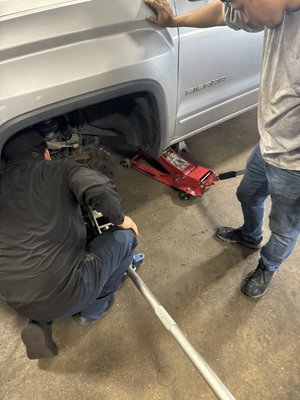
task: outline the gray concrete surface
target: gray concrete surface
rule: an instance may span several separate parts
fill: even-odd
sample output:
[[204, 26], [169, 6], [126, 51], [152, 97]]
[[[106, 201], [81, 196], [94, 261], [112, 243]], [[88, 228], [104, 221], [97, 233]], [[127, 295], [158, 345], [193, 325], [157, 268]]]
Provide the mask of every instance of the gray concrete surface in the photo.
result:
[[[189, 339], [236, 397], [241, 400], [300, 400], [300, 325], [299, 310], [300, 247], [298, 246], [285, 264], [282, 271], [276, 275], [267, 294], [260, 300], [250, 300], [238, 292], [241, 278], [257, 264], [258, 252], [218, 241], [213, 235], [218, 224], [238, 226], [243, 221], [235, 193], [240, 178], [219, 182], [202, 197], [190, 202], [181, 202], [173, 190], [134, 171], [118, 167], [117, 174], [125, 211], [134, 218], [140, 229], [139, 250], [145, 252], [146, 262], [139, 274], [175, 320]], [[0, 346], [0, 398], [4, 400], [57, 400], [97, 399], [106, 400], [179, 400], [214, 399], [215, 397], [178, 346], [153, 313], [149, 305], [128, 279], [116, 295], [116, 301], [111, 313], [91, 328], [82, 328], [69, 319], [55, 323], [54, 338], [61, 352], [56, 358], [37, 361], [28, 360], [19, 336], [24, 320], [4, 304], [0, 304], [1, 317], [0, 322], [1, 341]], [[188, 140], [190, 157], [220, 173], [232, 169], [242, 169], [248, 154], [258, 139], [256, 128], [256, 112], [252, 111]]]

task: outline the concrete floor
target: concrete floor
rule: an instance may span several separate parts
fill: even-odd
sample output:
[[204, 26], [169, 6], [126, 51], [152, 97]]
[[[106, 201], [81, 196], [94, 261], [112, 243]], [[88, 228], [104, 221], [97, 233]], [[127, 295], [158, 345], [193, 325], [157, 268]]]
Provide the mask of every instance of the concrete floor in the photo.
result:
[[[202, 197], [189, 202], [180, 201], [175, 191], [136, 172], [118, 167], [117, 174], [125, 211], [134, 218], [140, 229], [139, 250], [145, 253], [146, 261], [139, 274], [197, 349], [238, 400], [300, 400], [300, 290], [300, 245], [296, 248], [280, 273], [276, 275], [267, 294], [261, 299], [255, 301], [247, 298], [239, 292], [240, 281], [245, 274], [256, 266], [259, 254], [245, 248], [224, 243], [213, 237], [218, 224], [238, 226], [243, 221], [235, 193], [240, 178], [219, 182]], [[28, 360], [19, 336], [24, 320], [4, 304], [0, 304], [1, 319], [0, 324], [1, 339], [0, 348], [0, 398], [4, 400], [58, 400], [96, 399], [107, 400], [179, 400], [214, 399], [215, 397], [185, 355], [159, 321], [147, 303], [128, 278], [122, 289], [118, 291], [112, 312], [94, 327], [82, 328], [69, 319], [54, 324], [54, 338], [61, 352], [56, 358], [37, 361]], [[247, 157], [258, 138], [256, 130], [256, 111], [251, 111], [240, 117], [227, 122], [187, 141], [190, 149], [190, 157], [220, 173], [232, 169], [243, 169]]]

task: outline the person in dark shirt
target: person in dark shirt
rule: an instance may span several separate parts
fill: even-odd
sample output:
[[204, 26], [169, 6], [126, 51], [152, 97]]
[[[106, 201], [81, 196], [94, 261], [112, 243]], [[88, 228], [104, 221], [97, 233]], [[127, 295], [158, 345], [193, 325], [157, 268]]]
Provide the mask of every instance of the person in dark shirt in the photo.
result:
[[[3, 148], [2, 157], [5, 165], [0, 174], [0, 297], [15, 310], [30, 320], [20, 333], [29, 358], [34, 359], [57, 355], [58, 351], [51, 335], [53, 321], [71, 316], [81, 325], [88, 326], [101, 317], [112, 305], [114, 293], [132, 262], [137, 241], [138, 228], [130, 217], [124, 215], [116, 188], [112, 180], [86, 165], [70, 160], [52, 160], [43, 138], [36, 131], [27, 131], [9, 140]], [[82, 214], [82, 206], [88, 206], [102, 213], [114, 226], [86, 244], [86, 227]]]

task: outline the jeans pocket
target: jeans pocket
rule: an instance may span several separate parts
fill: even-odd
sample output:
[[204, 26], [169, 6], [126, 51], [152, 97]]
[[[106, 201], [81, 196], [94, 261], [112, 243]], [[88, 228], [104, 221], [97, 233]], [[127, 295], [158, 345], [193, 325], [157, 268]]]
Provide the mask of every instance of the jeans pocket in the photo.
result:
[[300, 171], [289, 170], [276, 167], [266, 163], [266, 171], [268, 179], [269, 189], [271, 196], [277, 196], [281, 198], [284, 198], [287, 203], [290, 201], [293, 202], [300, 202]]

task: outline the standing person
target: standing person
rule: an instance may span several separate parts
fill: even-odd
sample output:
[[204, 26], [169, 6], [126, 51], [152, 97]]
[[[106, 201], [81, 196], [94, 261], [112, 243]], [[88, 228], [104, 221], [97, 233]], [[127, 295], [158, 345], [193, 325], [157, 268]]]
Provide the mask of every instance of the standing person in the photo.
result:
[[[18, 312], [29, 319], [29, 323], [23, 328], [21, 335], [29, 358], [34, 359], [57, 355], [58, 351], [52, 337], [52, 321], [74, 315], [74, 320], [81, 325], [88, 326], [101, 317], [112, 305], [114, 292], [117, 288], [124, 274], [132, 263], [138, 230], [136, 225], [130, 217], [124, 215], [118, 194], [113, 182], [104, 175], [84, 165], [71, 160], [52, 160], [43, 138], [36, 131], [27, 131], [7, 142], [2, 153], [5, 165], [0, 175], [0, 297]], [[86, 244], [86, 229], [81, 209], [85, 204], [101, 212], [114, 226]]]
[[[164, 27], [197, 27], [201, 28], [226, 25], [236, 30], [241, 29], [251, 32], [255, 32], [264, 29], [264, 51], [261, 72], [261, 79], [258, 109], [258, 126], [261, 140], [248, 159], [245, 174], [237, 190], [237, 197], [241, 204], [245, 223], [239, 228], [219, 227], [216, 234], [219, 239], [227, 242], [240, 244], [254, 249], [261, 248], [260, 257], [257, 268], [248, 274], [242, 282], [241, 290], [245, 295], [256, 298], [264, 294], [272, 278], [292, 251], [298, 239], [300, 231], [300, 0], [216, 0], [194, 11], [175, 17], [166, 0], [145, 0], [145, 3], [156, 10], [158, 16], [147, 18], [148, 22]], [[271, 199], [271, 212], [269, 216], [270, 238], [262, 248], [265, 201], [269, 195]]]

